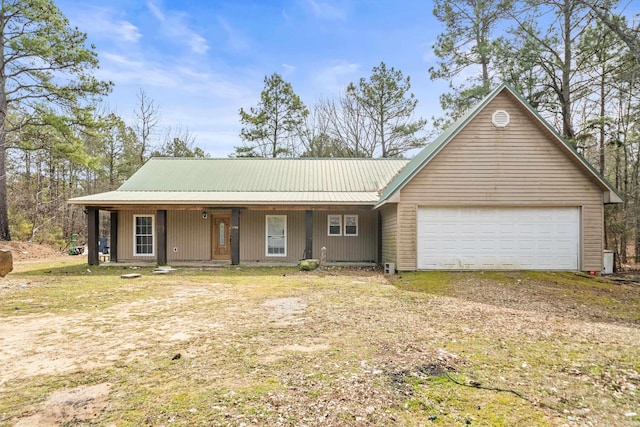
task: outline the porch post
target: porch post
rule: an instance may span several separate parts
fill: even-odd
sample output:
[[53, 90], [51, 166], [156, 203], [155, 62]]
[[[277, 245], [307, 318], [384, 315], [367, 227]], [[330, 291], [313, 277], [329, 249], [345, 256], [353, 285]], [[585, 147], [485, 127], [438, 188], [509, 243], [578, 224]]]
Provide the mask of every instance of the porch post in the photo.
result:
[[306, 238], [305, 245], [305, 259], [313, 259], [312, 247], [313, 248], [313, 210], [306, 210], [305, 225], [305, 234]]
[[230, 235], [231, 239], [231, 265], [239, 265], [240, 261], [240, 227], [240, 208], [233, 208], [232, 210]]
[[119, 215], [118, 211], [111, 211], [110, 214], [110, 237], [109, 258], [111, 262], [118, 262], [118, 221]]
[[382, 264], [382, 249], [383, 240], [382, 236], [383, 232], [382, 225], [382, 215], [380, 210], [378, 210], [377, 215], [377, 264], [380, 265]]
[[98, 246], [99, 220], [99, 209], [95, 207], [87, 207], [88, 229], [88, 238], [86, 243], [88, 252], [88, 265], [99, 265]]
[[167, 247], [166, 230], [166, 226], [167, 210], [157, 210], [156, 215], [156, 227], [157, 243], [156, 247], [157, 255], [157, 265], [167, 265]]

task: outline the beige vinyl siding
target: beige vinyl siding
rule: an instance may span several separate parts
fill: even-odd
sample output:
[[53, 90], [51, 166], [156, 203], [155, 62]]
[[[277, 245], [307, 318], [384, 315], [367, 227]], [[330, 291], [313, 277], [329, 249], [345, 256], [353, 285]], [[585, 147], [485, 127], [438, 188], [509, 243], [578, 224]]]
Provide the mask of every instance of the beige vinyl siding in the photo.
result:
[[602, 266], [604, 243], [603, 245], [604, 235], [603, 237], [604, 211], [602, 201], [598, 204], [591, 204], [583, 206], [582, 213], [582, 226], [583, 240], [581, 256], [582, 262], [582, 270], [588, 271], [590, 270], [598, 272], [602, 270]]
[[[546, 129], [537, 123], [529, 113], [503, 92], [491, 102], [420, 171], [400, 192], [399, 216], [399, 269], [416, 269], [416, 243], [409, 238], [416, 235], [416, 208], [421, 205], [438, 207], [473, 206], [570, 206], [582, 208], [582, 242], [581, 265], [583, 270], [600, 270], [602, 261], [603, 198], [601, 189], [583, 173], [582, 167], [563, 150]], [[495, 128], [491, 122], [491, 114], [498, 109], [506, 110], [510, 114], [511, 122], [506, 128]]]
[[416, 241], [417, 233], [416, 223], [417, 219], [417, 204], [399, 203], [397, 213], [398, 221], [397, 225], [398, 231], [397, 236], [397, 269], [402, 271], [415, 270], [417, 265], [417, 253], [416, 251], [417, 245]]
[[[167, 258], [169, 262], [174, 261], [198, 261], [211, 259], [211, 224], [212, 218], [210, 214], [206, 219], [202, 218], [202, 211], [167, 211]], [[174, 247], [178, 250], [174, 252]]]
[[[247, 210], [240, 213], [240, 262], [294, 262], [302, 259], [305, 246], [305, 211], [300, 210], [294, 211], [280, 211], [276, 210], [262, 211], [257, 211]], [[266, 215], [286, 215], [287, 219], [287, 228], [286, 232], [287, 240], [287, 248], [285, 257], [279, 256], [266, 256]]]
[[386, 206], [381, 210], [382, 230], [382, 257], [381, 264], [392, 262], [397, 264], [397, 205], [394, 204]]
[[[136, 210], [134, 211], [120, 211], [118, 218], [118, 262], [125, 262], [142, 261], [155, 262], [157, 259], [157, 251], [156, 246], [157, 236], [155, 233], [155, 228], [157, 219], [155, 210]], [[134, 232], [133, 219], [134, 215], [154, 215], [154, 256], [134, 256]]]
[[[377, 255], [377, 243], [378, 239], [377, 224], [377, 212], [370, 210], [365, 210], [353, 209], [355, 210], [327, 211], [313, 211], [313, 245], [312, 249], [314, 258], [319, 259], [322, 247], [327, 248], [327, 261], [332, 262], [375, 262]], [[344, 231], [344, 215], [358, 215], [358, 236], [328, 236], [328, 215], [340, 215], [343, 217], [342, 224], [342, 231]]]

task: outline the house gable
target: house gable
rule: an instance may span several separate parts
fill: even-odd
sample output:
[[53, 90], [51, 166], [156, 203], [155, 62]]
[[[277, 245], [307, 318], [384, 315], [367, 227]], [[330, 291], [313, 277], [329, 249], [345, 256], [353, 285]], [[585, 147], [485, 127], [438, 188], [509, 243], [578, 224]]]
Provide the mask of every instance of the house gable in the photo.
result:
[[[546, 205], [552, 204], [565, 205], [582, 204], [586, 197], [596, 203], [603, 204], [603, 192], [592, 174], [587, 174], [579, 161], [564, 148], [547, 129], [531, 118], [529, 111], [507, 93], [503, 92], [498, 95], [446, 144], [430, 162], [416, 173], [400, 191], [400, 201], [405, 202], [417, 202], [441, 205]], [[504, 129], [492, 125], [492, 115], [496, 110], [509, 112], [510, 122]]]
[[[565, 140], [513, 89], [508, 84], [502, 84], [482, 101], [476, 105], [413, 158], [409, 164], [391, 181], [382, 194], [377, 206], [381, 206], [388, 202], [399, 202], [399, 191], [410, 182], [418, 173], [435, 159], [444, 148], [462, 132], [466, 132], [472, 121], [473, 123], [480, 114], [483, 118], [482, 125], [477, 126], [474, 130], [478, 136], [488, 137], [487, 131], [497, 131], [493, 134], [499, 138], [495, 142], [506, 139], [517, 124], [522, 124], [528, 121], [530, 126], [537, 129], [536, 135], [544, 135], [544, 139], [557, 146], [558, 150], [581, 171], [583, 175], [602, 190], [604, 203], [619, 203], [623, 200], [618, 192]], [[515, 117], [509, 116], [509, 124], [504, 127], [497, 127], [492, 122], [492, 115], [497, 111], [507, 111], [500, 107], [500, 102], [494, 103], [500, 97], [508, 108], [519, 113]], [[521, 140], [525, 135], [514, 135], [513, 141]], [[503, 163], [509, 159], [495, 158], [496, 162]], [[521, 130], [526, 133], [525, 128]]]

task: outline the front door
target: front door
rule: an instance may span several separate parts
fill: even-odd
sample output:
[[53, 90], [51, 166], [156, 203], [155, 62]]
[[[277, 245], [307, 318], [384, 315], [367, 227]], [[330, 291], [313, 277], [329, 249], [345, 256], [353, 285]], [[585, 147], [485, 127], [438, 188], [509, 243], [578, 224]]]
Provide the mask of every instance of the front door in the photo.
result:
[[213, 240], [212, 245], [212, 259], [219, 260], [229, 260], [231, 253], [230, 240], [231, 242], [230, 233], [231, 216], [227, 214], [213, 214], [213, 231], [212, 236]]

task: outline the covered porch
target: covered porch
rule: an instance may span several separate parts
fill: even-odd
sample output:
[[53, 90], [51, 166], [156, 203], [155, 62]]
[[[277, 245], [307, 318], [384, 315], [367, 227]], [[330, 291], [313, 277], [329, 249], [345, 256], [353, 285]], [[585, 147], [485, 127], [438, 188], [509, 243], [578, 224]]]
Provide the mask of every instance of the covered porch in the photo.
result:
[[[99, 240], [100, 220], [105, 221], [104, 211], [108, 212], [110, 248], [109, 263], [129, 264], [188, 265], [216, 266], [221, 265], [295, 265], [301, 259], [319, 258], [321, 248], [326, 247], [328, 251], [328, 262], [335, 266], [345, 263], [352, 265], [374, 265], [380, 262], [380, 227], [379, 214], [368, 206], [251, 206], [237, 207], [215, 206], [164, 206], [160, 209], [148, 205], [118, 207], [92, 206], [86, 207], [88, 236], [87, 247], [89, 265], [97, 265], [106, 260], [99, 250]], [[283, 230], [269, 231], [271, 223], [274, 219], [285, 225]], [[282, 236], [272, 234], [282, 232]]]

